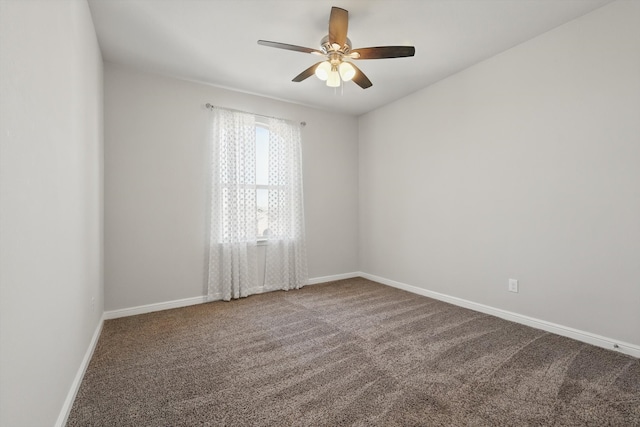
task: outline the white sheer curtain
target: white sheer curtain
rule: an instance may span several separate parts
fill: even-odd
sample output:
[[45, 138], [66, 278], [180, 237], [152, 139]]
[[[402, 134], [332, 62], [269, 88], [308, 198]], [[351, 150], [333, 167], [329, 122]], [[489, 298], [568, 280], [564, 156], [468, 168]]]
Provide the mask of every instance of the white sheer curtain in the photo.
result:
[[254, 115], [214, 107], [213, 112], [211, 222], [208, 291], [209, 300], [238, 298], [262, 291], [297, 289], [305, 285], [308, 279], [305, 240], [302, 180], [301, 141], [300, 126], [276, 118], [268, 120], [269, 133], [267, 235], [264, 283], [258, 283], [257, 265], [258, 245], [257, 239], [256, 172], [256, 129]]
[[268, 203], [269, 233], [266, 251], [265, 280], [265, 288], [269, 290], [278, 289], [298, 289], [308, 282], [305, 234], [302, 177], [301, 141], [300, 127], [282, 120], [270, 119], [268, 123], [269, 127], [269, 186]]
[[256, 285], [257, 277], [256, 198], [255, 171], [255, 119], [253, 115], [216, 108], [213, 111], [211, 210], [208, 294], [209, 300], [218, 299], [227, 300], [248, 296]]

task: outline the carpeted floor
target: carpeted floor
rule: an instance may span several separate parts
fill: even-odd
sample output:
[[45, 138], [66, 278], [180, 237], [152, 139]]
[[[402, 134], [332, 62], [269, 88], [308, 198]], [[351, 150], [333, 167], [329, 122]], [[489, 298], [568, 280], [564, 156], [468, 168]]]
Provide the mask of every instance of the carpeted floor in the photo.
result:
[[231, 302], [217, 302], [107, 321], [68, 420], [68, 426], [550, 426], [640, 426], [640, 360], [617, 353], [359, 278], [306, 287], [302, 290], [258, 295]]

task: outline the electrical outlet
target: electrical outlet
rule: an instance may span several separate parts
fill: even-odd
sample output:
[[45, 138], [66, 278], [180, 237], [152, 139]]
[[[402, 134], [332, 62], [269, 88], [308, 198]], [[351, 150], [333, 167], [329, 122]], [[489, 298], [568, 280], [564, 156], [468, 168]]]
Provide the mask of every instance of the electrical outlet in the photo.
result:
[[95, 297], [92, 297], [91, 300], [91, 307], [92, 311], [95, 311]]
[[508, 285], [508, 289], [511, 293], [512, 292], [518, 293], [518, 280], [514, 279], [509, 279]]

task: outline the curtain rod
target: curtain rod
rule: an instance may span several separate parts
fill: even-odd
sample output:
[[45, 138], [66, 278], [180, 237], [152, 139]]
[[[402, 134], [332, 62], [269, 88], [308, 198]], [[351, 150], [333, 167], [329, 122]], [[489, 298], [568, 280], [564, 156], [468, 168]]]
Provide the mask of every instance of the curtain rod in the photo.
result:
[[[231, 111], [243, 113], [247, 114], [251, 114], [257, 116], [267, 118], [271, 118], [280, 120], [284, 120], [282, 119], [277, 117], [259, 114], [247, 112], [245, 111], [234, 109], [223, 107], [218, 107], [213, 105], [209, 103], [208, 103], [204, 106], [209, 109], [219, 108], [224, 109]], [[307, 123], [303, 121], [299, 123], [301, 127], [305, 127]]]

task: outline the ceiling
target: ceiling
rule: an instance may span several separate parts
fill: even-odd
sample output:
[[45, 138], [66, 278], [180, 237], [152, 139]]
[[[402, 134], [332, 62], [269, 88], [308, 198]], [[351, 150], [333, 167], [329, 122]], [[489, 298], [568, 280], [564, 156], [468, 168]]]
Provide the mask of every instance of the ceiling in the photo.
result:
[[[104, 60], [127, 65], [143, 70], [347, 114], [360, 115], [400, 98], [604, 5], [612, 0], [285, 0], [88, 0]], [[300, 83], [291, 82], [293, 77], [319, 60], [315, 55], [272, 48], [258, 45], [256, 40], [263, 39], [319, 49], [320, 40], [328, 33], [328, 20], [332, 5], [349, 10], [349, 36], [354, 48], [390, 45], [412, 45], [416, 47], [416, 56], [409, 58], [362, 60], [354, 62], [373, 81], [373, 86], [365, 91], [351, 81], [336, 89], [330, 88], [314, 76]]]

